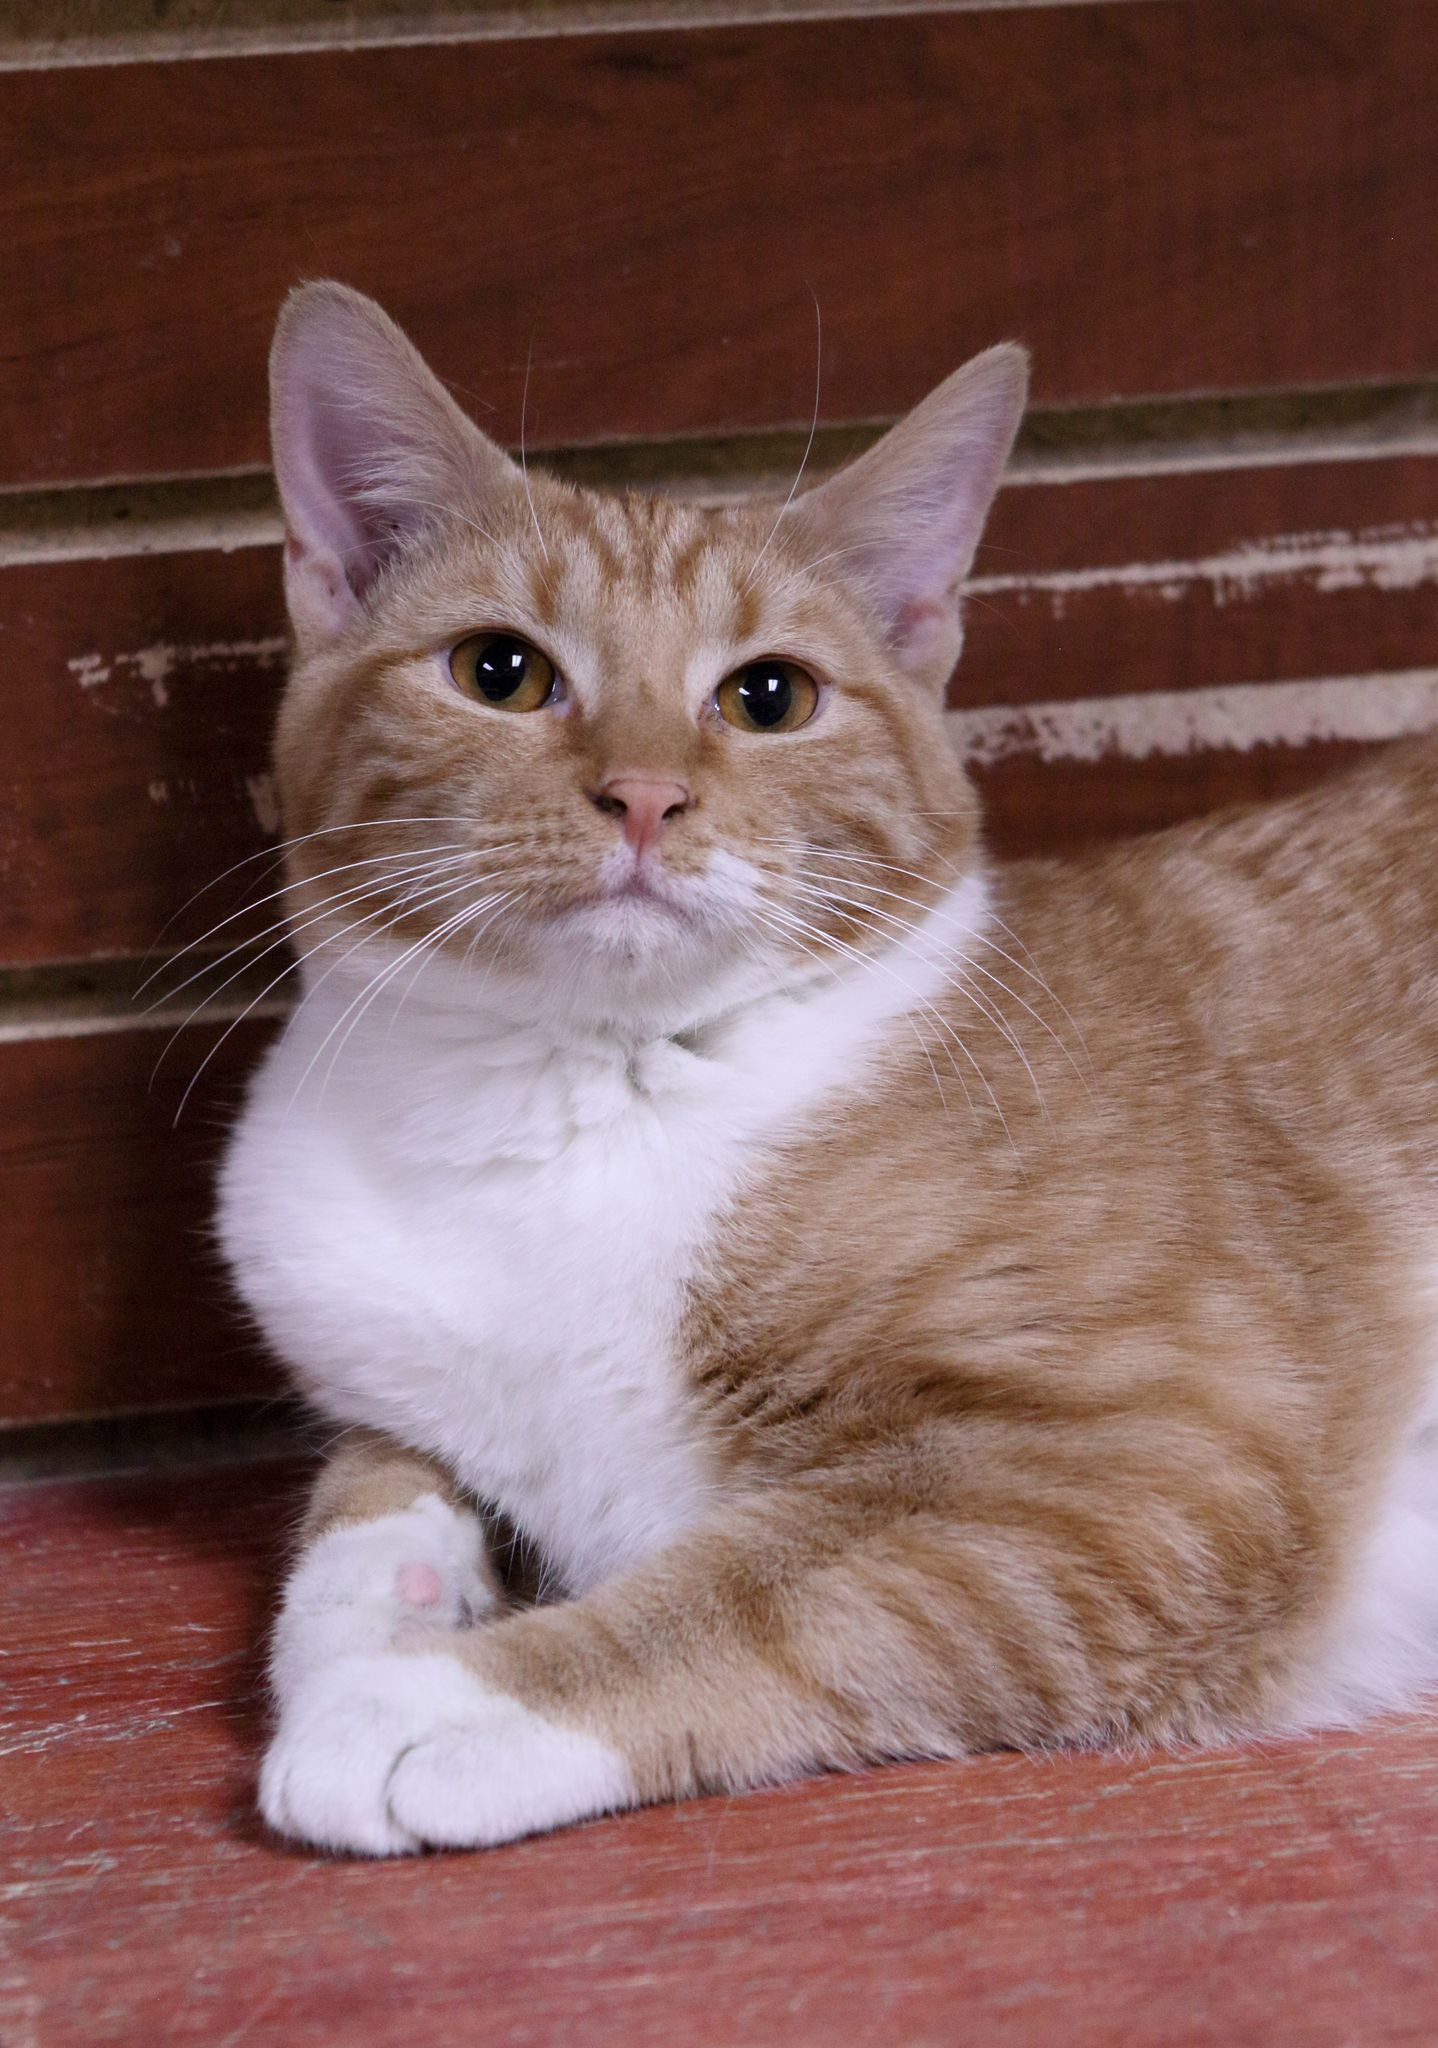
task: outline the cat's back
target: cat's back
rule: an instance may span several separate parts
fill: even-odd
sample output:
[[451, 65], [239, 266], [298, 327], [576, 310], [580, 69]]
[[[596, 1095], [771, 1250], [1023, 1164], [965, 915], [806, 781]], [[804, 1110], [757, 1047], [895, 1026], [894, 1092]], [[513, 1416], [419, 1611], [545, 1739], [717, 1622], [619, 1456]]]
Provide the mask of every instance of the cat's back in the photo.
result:
[[1387, 749], [1301, 796], [1224, 813], [1062, 863], [1020, 863], [1000, 876], [998, 912], [1044, 966], [1076, 1020], [1109, 1091], [1137, 1108], [1148, 1086], [1216, 1107], [1235, 1087], [1303, 1123], [1345, 1116], [1379, 1146], [1429, 1159], [1428, 1136], [1438, 1122], [1438, 737], [1426, 737]]

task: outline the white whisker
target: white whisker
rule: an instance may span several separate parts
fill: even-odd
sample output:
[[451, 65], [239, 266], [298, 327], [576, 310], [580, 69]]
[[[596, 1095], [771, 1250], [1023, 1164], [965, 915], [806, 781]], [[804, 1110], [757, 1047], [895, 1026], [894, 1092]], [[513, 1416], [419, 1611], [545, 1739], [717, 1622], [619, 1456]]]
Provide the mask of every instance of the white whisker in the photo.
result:
[[[968, 936], [989, 948], [1026, 977], [1051, 1001], [1065, 1022], [1072, 1028], [1091, 1071], [1092, 1063], [1079, 1024], [1037, 968], [1037, 963], [1019, 936], [989, 907], [986, 918], [1002, 930], [1026, 957], [1017, 959], [980, 930]], [[933, 879], [917, 870], [871, 856], [855, 854], [800, 841], [771, 837], [762, 842], [803, 856], [868, 866], [933, 887]], [[1066, 1056], [1079, 1072], [1069, 1047], [1054, 1033]], [[954, 864], [941, 855], [935, 855], [956, 874]], [[1036, 1013], [1032, 1013], [1047, 1031], [1053, 1029]], [[896, 900], [909, 901], [901, 892], [892, 892]], [[1014, 991], [1006, 990], [1017, 1001], [1023, 1002]], [[1007, 987], [995, 976], [989, 976], [1001, 987]], [[872, 883], [855, 883], [874, 890]], [[926, 813], [922, 815], [951, 815], [946, 813]], [[967, 963], [978, 969], [978, 962]]]
[[[384, 910], [393, 883], [403, 881], [422, 888], [432, 875], [447, 872], [470, 857], [466, 854], [441, 861], [421, 861], [411, 868], [343, 890], [315, 907], [313, 914], [297, 921], [279, 921], [267, 929], [277, 934], [257, 952], [245, 945], [237, 946], [190, 977], [168, 996], [149, 1005], [153, 1011], [160, 1000], [170, 1000], [205, 973], [217, 970], [241, 954], [241, 964], [206, 992], [178, 1029], [184, 1030], [230, 986], [288, 943], [293, 944], [300, 933], [323, 924], [333, 909], [341, 904], [347, 910], [371, 898], [380, 898], [379, 910]], [[321, 948], [300, 949], [300, 959], [307, 959]]]
[[230, 865], [196, 891], [167, 919], [144, 956], [148, 960], [170, 927], [196, 902], [231, 876], [258, 860], [265, 860], [276, 866], [287, 851], [316, 839], [344, 832], [425, 824], [473, 826], [473, 817], [460, 814], [437, 814], [363, 820], [325, 827], [270, 843]]
[[[483, 933], [515, 898], [517, 891], [509, 889], [496, 896], [484, 897], [478, 905], [468, 906], [461, 912], [457, 930], [463, 930], [464, 922], [477, 917], [495, 903], [500, 906], [479, 924], [462, 957], [461, 966], [467, 968], [474, 949]], [[422, 955], [391, 1014], [384, 1045], [389, 1048], [400, 1012], [432, 955]], [[445, 928], [440, 936], [447, 938], [455, 935], [454, 929]], [[488, 968], [481, 978], [481, 987], [488, 976]], [[338, 1051], [343, 1052], [343, 1042]]]
[[[913, 1017], [906, 1012], [901, 1013], [928, 1065], [944, 1112], [949, 1113], [949, 1102], [928, 1044]], [[792, 943], [792, 935], [780, 924], [767, 918], [765, 906], [761, 906], [757, 915], [763, 928]], [[945, 1051], [969, 1109], [973, 1113], [973, 1103], [962, 1074], [949, 1048], [945, 1045]], [[809, 955], [816, 965], [829, 975], [836, 984], [842, 984], [843, 978], [839, 968], [830, 961]], [[880, 1026], [891, 1053], [895, 1051], [894, 1040], [886, 1022]], [[746, 951], [755, 956], [760, 952], [757, 941], [751, 937], [746, 943]]]
[[[1015, 1053], [1025, 1070], [1045, 1121], [1050, 1121], [1045, 1099], [1033, 1068], [1016, 1034], [989, 999], [946, 972], [942, 976], [946, 986], [970, 1002], [999, 1032]], [[804, 899], [825, 909], [860, 913], [860, 919], [870, 915], [909, 937], [922, 937], [921, 928], [914, 923], [877, 908], [801, 883], [791, 881], [788, 886], [799, 893]]]
[[[949, 1113], [949, 1102], [927, 1041], [912, 1016], [905, 1010], [902, 1015], [929, 1067], [944, 1113]], [[758, 920], [764, 929], [791, 943], [795, 940], [793, 932], [770, 913], [774, 906], [762, 905], [757, 910]], [[843, 977], [839, 968], [831, 962], [808, 953], [805, 946], [806, 955], [837, 984], [842, 984]], [[969, 1109], [973, 1114], [974, 1105], [963, 1076], [946, 1044], [945, 1051]], [[892, 1052], [895, 1046], [888, 1026], [884, 1023], [881, 1027], [886, 1042]], [[748, 950], [758, 951], [752, 942]]]
[[[377, 938], [382, 938], [411, 911], [431, 908], [464, 890], [488, 886], [495, 878], [491, 876], [461, 878], [460, 882], [430, 892], [423, 901], [402, 906], [398, 914], [377, 932], [367, 933], [330, 966], [307, 994], [307, 1001], [329, 977], [357, 951]], [[297, 1100], [317, 1061], [357, 1004], [361, 1002], [376, 984], [373, 976], [336, 1020], [311, 1059], [291, 1099], [291, 1107]], [[387, 974], [390, 965], [402, 966], [416, 949], [411, 947], [394, 962], [379, 970], [379, 974]], [[418, 944], [423, 945], [431, 935], [426, 933]]]
[[[981, 963], [965, 958], [962, 964], [964, 973], [978, 973], [991, 982], [1031, 1017], [1050, 1038], [1069, 1063], [1080, 1082], [1087, 1088], [1086, 1078], [1060, 1034], [1026, 999]], [[835, 908], [845, 908], [878, 918], [916, 937], [920, 929], [917, 923], [829, 889], [820, 889], [818, 894], [832, 903]], [[857, 880], [849, 885], [913, 907], [911, 899], [900, 892], [885, 889], [872, 882]], [[995, 1005], [994, 1021], [1006, 1034], [1022, 1060], [1024, 1056], [1017, 1037], [1010, 1034]], [[976, 1003], [981, 992], [972, 991], [951, 980], [950, 985]], [[803, 888], [812, 898], [816, 892], [813, 886], [790, 881], [788, 886]], [[984, 939], [981, 932], [970, 932], [966, 937], [992, 946], [994, 942]], [[1062, 1009], [1052, 991], [1045, 988], [1045, 993]]]
[[[222, 919], [175, 954], [170, 956], [135, 988], [134, 999], [138, 998], [153, 981], [203, 946], [220, 931], [269, 903], [279, 901], [287, 895], [294, 884], [287, 884], [245, 904]], [[413, 857], [406, 853], [378, 855], [338, 864], [303, 879], [311, 884], [341, 873], [351, 873], [358, 869], [406, 861]], [[241, 944], [253, 945], [277, 927], [269, 926], [246, 938]], [[450, 851], [462, 844], [456, 841], [443, 843], [427, 850], [436, 854]], [[207, 963], [209, 967], [221, 964], [231, 955], [227, 952], [218, 961]], [[170, 1001], [178, 990], [171, 990], [161, 999]]]
[[509, 891], [466, 905], [406, 949], [398, 959], [372, 976], [359, 997], [353, 1000], [318, 1048], [296, 1090], [293, 1100], [297, 1101], [310, 1072], [339, 1027], [354, 1014], [331, 1058], [321, 1085], [321, 1102], [346, 1045], [371, 1005], [411, 959], [418, 955], [420, 968], [427, 964], [424, 956], [438, 950], [449, 935], [496, 902], [501, 909], [514, 892]]
[[522, 396], [520, 432], [520, 463], [524, 490], [535, 532], [546, 560], [549, 561], [549, 550], [540, 526], [528, 478], [526, 443], [527, 403], [533, 360], [533, 339], [531, 335], [527, 358]]
[[[246, 972], [299, 933], [322, 921], [328, 910], [345, 901], [361, 901], [372, 895], [383, 895], [394, 881], [454, 867], [473, 857], [468, 851], [442, 859], [425, 856], [399, 869], [391, 868], [381, 877], [371, 877], [332, 893], [311, 908], [311, 915], [299, 920], [280, 918], [204, 964], [171, 989], [162, 991], [147, 1007], [147, 1011], [174, 1000], [182, 991], [208, 974], [215, 973], [238, 956], [244, 956], [238, 969], [207, 991], [188, 1022]], [[260, 945], [267, 937], [271, 943]]]
[[946, 1037], [956, 1045], [975, 1072], [987, 1095], [1017, 1161], [1019, 1156], [1006, 1118], [984, 1071], [960, 1035], [927, 998], [895, 972], [886, 962], [876, 956], [866, 955], [785, 908], [766, 902], [766, 913], [791, 921], [793, 928], [826, 945], [850, 960], [862, 970], [882, 972], [915, 999], [924, 1013], [932, 1017]]
[[822, 318], [818, 297], [811, 287], [816, 319], [816, 359], [813, 410], [808, 438], [795, 478], [765, 541], [746, 574], [742, 588], [746, 591], [752, 587], [753, 580], [799, 488], [815, 439], [819, 414], [822, 367]]
[[1009, 964], [1032, 980], [1048, 997], [1074, 1032], [1089, 1070], [1093, 1072], [1093, 1065], [1081, 1027], [1056, 992], [1039, 971], [1037, 961], [1016, 933], [991, 908], [988, 920], [997, 926], [1023, 954], [1024, 960], [1017, 959], [984, 934], [976, 934], [994, 951]]
[[[289, 963], [245, 1007], [230, 1023], [204, 1057], [184, 1090], [172, 1123], [178, 1125], [192, 1092], [208, 1066], [232, 1034], [273, 991], [283, 981], [322, 949], [318, 946]], [[413, 905], [405, 901], [387, 926], [381, 927], [380, 933], [369, 933], [348, 950], [344, 957], [400, 921]], [[172, 1035], [152, 1072], [151, 1084], [166, 1055], [186, 1027], [182, 1025]], [[343, 938], [358, 927], [370, 924], [377, 913], [367, 913], [362, 918], [345, 927], [337, 936]], [[473, 886], [472, 881], [460, 886]], [[206, 1003], [214, 998], [206, 997]]]
[[[828, 946], [846, 961], [851, 960], [863, 967], [874, 969], [880, 964], [800, 920], [793, 919], [769, 904], [767, 920], [771, 928], [792, 941], [797, 934], [801, 946], [808, 948], [806, 933], [811, 932], [819, 942]], [[943, 1106], [947, 1112], [948, 1103], [929, 1045], [912, 1014], [906, 1009], [900, 1013], [908, 1024], [928, 1064]], [[948, 1040], [949, 1033], [942, 1042], [944, 1051], [971, 1114], [976, 1114], [973, 1100]], [[822, 962], [836, 981], [843, 981], [839, 969], [830, 963]]]

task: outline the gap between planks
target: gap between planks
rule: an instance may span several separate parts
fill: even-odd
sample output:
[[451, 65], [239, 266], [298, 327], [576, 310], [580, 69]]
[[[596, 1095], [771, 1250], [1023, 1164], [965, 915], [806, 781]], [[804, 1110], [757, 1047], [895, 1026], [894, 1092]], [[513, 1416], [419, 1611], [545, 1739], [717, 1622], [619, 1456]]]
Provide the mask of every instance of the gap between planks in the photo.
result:
[[[1006, 481], [1010, 487], [1190, 473], [1195, 471], [1438, 454], [1438, 385], [1435, 381], [1032, 410], [1024, 425]], [[219, 551], [279, 544], [280, 527], [272, 480], [265, 470], [62, 486], [46, 490], [0, 490], [0, 567], [156, 553]], [[530, 450], [530, 457], [573, 481], [594, 487], [650, 489], [713, 504], [786, 493], [804, 454], [809, 432], [801, 427], [770, 432]], [[874, 443], [891, 421], [825, 425], [816, 436], [806, 473], [814, 481]]]
[[238, 1399], [232, 1402], [168, 1410], [137, 1410], [127, 1414], [0, 1426], [0, 1490], [46, 1481], [118, 1476], [122, 1474], [302, 1459], [318, 1455], [334, 1432], [293, 1400], [282, 1396], [268, 1400]]
[[969, 12], [1005, 12], [1044, 5], [1077, 6], [1153, 4], [1153, 0], [528, 0], [433, 0], [425, 7], [398, 0], [350, 0], [342, 6], [319, 0], [123, 0], [8, 0], [0, 33], [0, 70], [34, 70], [438, 44], [528, 40], [568, 36], [774, 26], [794, 22]]
[[[0, 1045], [136, 1031], [175, 1033], [189, 1026], [223, 1028], [243, 1020], [258, 1022], [286, 1017], [293, 1005], [289, 992], [269, 992], [277, 969], [273, 956], [265, 968], [246, 962], [223, 993], [203, 1002], [200, 981], [168, 997], [163, 992], [171, 973], [200, 976], [223, 963], [233, 971], [234, 959], [220, 950], [180, 949], [137, 958], [132, 955], [22, 967], [0, 965]], [[278, 957], [288, 965], [288, 953]]]

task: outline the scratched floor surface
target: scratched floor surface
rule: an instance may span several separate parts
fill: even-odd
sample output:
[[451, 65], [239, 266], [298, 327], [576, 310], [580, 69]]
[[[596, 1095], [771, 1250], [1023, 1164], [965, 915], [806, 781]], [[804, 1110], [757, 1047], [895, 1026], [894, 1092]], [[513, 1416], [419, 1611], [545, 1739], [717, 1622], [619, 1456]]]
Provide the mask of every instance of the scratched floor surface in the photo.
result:
[[486, 2047], [981, 2043], [987, 2048], [1283, 2043], [1283, 2048], [1373, 2048], [1438, 2041], [1438, 1716], [1392, 1723], [1379, 1731], [1192, 1758], [987, 1758], [963, 1765], [909, 1767], [623, 1817], [495, 1852], [375, 1865], [302, 1856], [264, 1838], [250, 1796], [261, 1727], [253, 1649], [298, 1475], [274, 1466], [18, 1488], [0, 1494], [0, 1900], [0, 2041], [8, 2048], [108, 2043], [442, 2048], [482, 2041]]

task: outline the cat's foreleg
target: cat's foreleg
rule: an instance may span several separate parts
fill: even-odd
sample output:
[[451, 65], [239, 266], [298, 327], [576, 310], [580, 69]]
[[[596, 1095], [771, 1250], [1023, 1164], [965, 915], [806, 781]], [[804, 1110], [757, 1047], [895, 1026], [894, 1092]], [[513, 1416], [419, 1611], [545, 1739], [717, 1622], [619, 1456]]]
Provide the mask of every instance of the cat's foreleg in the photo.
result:
[[876, 1490], [844, 1501], [821, 1486], [759, 1500], [571, 1603], [510, 1615], [490, 1627], [332, 1666], [288, 1707], [265, 1769], [261, 1804], [281, 1831], [324, 1846], [388, 1854], [430, 1845], [489, 1845], [617, 1808], [905, 1755], [950, 1756], [997, 1742], [1079, 1735], [1102, 1724], [1108, 1702], [1099, 1659], [1082, 1641], [1085, 1621], [1103, 1638], [1133, 1621], [1101, 1586], [1103, 1563], [1031, 1533], [913, 1509], [902, 1514]]
[[484, 1533], [476, 1513], [459, 1500], [446, 1474], [435, 1463], [374, 1431], [353, 1430], [340, 1439], [315, 1482], [294, 1563], [287, 1579], [271, 1643], [270, 1680], [281, 1708], [334, 1662], [389, 1650], [417, 1627], [458, 1628], [497, 1612], [502, 1594], [486, 1553]]

